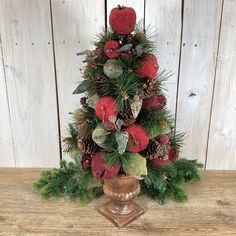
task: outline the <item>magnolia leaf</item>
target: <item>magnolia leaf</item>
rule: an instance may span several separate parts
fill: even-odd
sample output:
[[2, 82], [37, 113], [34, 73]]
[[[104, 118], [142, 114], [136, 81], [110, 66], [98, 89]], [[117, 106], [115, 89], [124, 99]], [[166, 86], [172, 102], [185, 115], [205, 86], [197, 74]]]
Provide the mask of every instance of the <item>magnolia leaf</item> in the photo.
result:
[[138, 153], [133, 153], [129, 155], [129, 162], [125, 163], [122, 164], [123, 169], [126, 174], [133, 176], [139, 179], [142, 179], [143, 177], [143, 176], [147, 175], [147, 171], [146, 160], [143, 156]]
[[130, 105], [132, 113], [135, 119], [137, 118], [140, 111], [142, 107], [143, 99], [140, 97], [136, 95], [135, 95], [133, 100], [130, 101]]
[[133, 45], [134, 44], [129, 43], [131, 44], [126, 44], [117, 50], [119, 52], [127, 51], [131, 50], [131, 49]]
[[76, 148], [72, 148], [74, 149], [70, 150], [69, 154], [70, 156], [75, 162], [78, 166], [81, 166], [81, 162], [83, 153], [78, 149]]
[[103, 148], [105, 148], [106, 144], [105, 146], [105, 142], [107, 138], [107, 136], [109, 133], [105, 130], [104, 129], [101, 125], [98, 125], [95, 129], [92, 134], [92, 138], [95, 143], [99, 146]]
[[118, 146], [118, 150], [119, 154], [123, 154], [125, 151], [127, 146], [129, 135], [127, 132], [117, 131], [116, 130], [115, 136]]
[[97, 102], [99, 98], [97, 94], [94, 94], [94, 95], [88, 98], [87, 101], [88, 105], [93, 108], [95, 108]]
[[77, 87], [73, 92], [73, 94], [79, 94], [83, 93], [87, 91], [87, 89], [89, 82], [88, 80], [83, 80]]
[[121, 119], [117, 119], [116, 124], [115, 122], [117, 130], [120, 130], [123, 124], [123, 121]]
[[137, 55], [137, 56], [141, 56], [143, 54], [144, 50], [142, 45], [140, 44], [138, 44], [133, 51], [133, 53]]

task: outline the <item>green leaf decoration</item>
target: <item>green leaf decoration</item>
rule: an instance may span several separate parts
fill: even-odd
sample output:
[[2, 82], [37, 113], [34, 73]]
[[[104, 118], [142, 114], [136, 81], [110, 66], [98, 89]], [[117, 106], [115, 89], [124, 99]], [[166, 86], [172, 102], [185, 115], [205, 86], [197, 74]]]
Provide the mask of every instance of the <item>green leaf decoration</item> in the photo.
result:
[[119, 130], [120, 130], [123, 124], [123, 121], [121, 119], [117, 119], [115, 124], [118, 131]]
[[93, 108], [95, 108], [97, 102], [99, 98], [100, 97], [96, 94], [94, 94], [94, 95], [88, 98], [87, 101], [88, 105]]
[[116, 59], [108, 59], [104, 65], [103, 68], [104, 74], [110, 78], [114, 78], [112, 79], [119, 77], [121, 74], [122, 76], [123, 71], [122, 66], [118, 60]]
[[107, 135], [110, 133], [105, 130], [104, 129], [100, 123], [94, 130], [92, 134], [92, 138], [93, 140], [99, 147], [104, 148], [106, 147], [106, 143]]
[[118, 146], [118, 150], [119, 154], [123, 154], [125, 152], [127, 145], [129, 136], [127, 132], [117, 131], [116, 130], [115, 136]]
[[138, 96], [135, 95], [133, 100], [130, 101], [130, 105], [132, 113], [135, 119], [137, 118], [142, 107], [143, 99]]
[[81, 165], [81, 161], [83, 153], [78, 149], [76, 148], [74, 148], [70, 150], [69, 153], [70, 157], [74, 160], [76, 164], [80, 166]]
[[142, 177], [147, 175], [147, 171], [146, 160], [143, 156], [138, 153], [134, 153], [129, 155], [129, 161], [126, 165], [126, 163], [123, 163], [122, 167], [126, 174], [131, 175], [139, 179], [142, 179]]
[[73, 94], [79, 94], [83, 93], [87, 91], [87, 88], [89, 84], [89, 81], [87, 80], [83, 80], [77, 87], [73, 92]]
[[131, 50], [132, 46], [134, 45], [130, 43], [131, 44], [126, 44], [120, 48], [118, 48], [120, 49], [116, 51], [120, 52], [127, 51]]

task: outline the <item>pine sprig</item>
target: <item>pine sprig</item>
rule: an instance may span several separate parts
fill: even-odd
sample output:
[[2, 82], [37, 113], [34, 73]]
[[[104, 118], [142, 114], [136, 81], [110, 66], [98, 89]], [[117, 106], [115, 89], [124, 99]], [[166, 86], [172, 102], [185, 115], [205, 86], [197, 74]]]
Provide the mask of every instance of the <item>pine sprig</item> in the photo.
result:
[[158, 84], [157, 89], [157, 93], [161, 94], [163, 91], [167, 91], [166, 83], [168, 80], [173, 74], [173, 73], [165, 71], [167, 70], [162, 70], [162, 71], [158, 73], [155, 79], [157, 80]]
[[63, 147], [63, 151], [67, 153], [71, 151], [72, 149], [76, 148], [77, 144], [77, 140], [78, 134], [77, 124], [74, 122], [68, 124], [67, 133], [70, 135], [67, 137], [63, 138], [63, 143], [64, 143]]
[[65, 161], [61, 161], [61, 168], [56, 168], [42, 172], [39, 181], [33, 184], [34, 188], [39, 191], [42, 197], [45, 198], [64, 196], [69, 196], [67, 197], [78, 199], [82, 205], [88, 202], [93, 198], [98, 197], [103, 193], [102, 188], [102, 182], [94, 182], [94, 178], [90, 170], [83, 170], [78, 166], [71, 162], [69, 164]]
[[118, 153], [119, 152], [115, 150], [112, 152], [107, 153], [106, 158], [106, 160], [109, 166], [111, 166], [115, 164], [116, 163], [120, 164], [121, 166], [124, 165], [128, 165], [130, 162], [129, 153], [126, 152], [122, 154]]
[[106, 88], [106, 95], [108, 96], [112, 96], [116, 98], [119, 110], [123, 110], [128, 101], [128, 99], [132, 99], [135, 94], [137, 90], [138, 84], [138, 78], [132, 73], [126, 73], [128, 74], [124, 74], [119, 77], [115, 79], [111, 79], [107, 81]]
[[[138, 117], [138, 123], [142, 124], [145, 129], [151, 138], [153, 138], [170, 132], [172, 127], [174, 126], [174, 120], [172, 117], [171, 112], [165, 109], [160, 110], [150, 109], [151, 110], [142, 109]], [[164, 125], [164, 129], [163, 127]]]
[[101, 28], [100, 32], [96, 35], [93, 43], [96, 47], [103, 49], [107, 41], [112, 40], [112, 39], [115, 40], [119, 40], [119, 35], [111, 31], [111, 29], [105, 29], [104, 27], [102, 28]]
[[183, 159], [179, 159], [171, 164], [161, 167], [155, 167], [149, 162], [147, 166], [148, 168], [148, 175], [141, 181], [141, 185], [142, 193], [146, 194], [150, 196], [162, 204], [168, 199], [174, 200], [178, 202], [183, 202], [187, 200], [187, 195], [185, 194], [183, 186], [184, 182], [192, 181], [196, 181], [200, 180], [199, 168], [203, 166], [195, 161]]
[[184, 141], [185, 133], [175, 132], [175, 133], [173, 132], [170, 137], [170, 143], [171, 147], [177, 149], [181, 151], [182, 148], [184, 144]]
[[138, 23], [135, 28], [134, 40], [136, 43], [136, 45], [142, 45], [143, 51], [145, 53], [154, 53], [156, 51], [156, 47], [155, 42], [151, 40], [152, 36], [151, 27], [149, 26], [144, 32], [143, 27], [143, 26], [141, 22], [138, 22]]

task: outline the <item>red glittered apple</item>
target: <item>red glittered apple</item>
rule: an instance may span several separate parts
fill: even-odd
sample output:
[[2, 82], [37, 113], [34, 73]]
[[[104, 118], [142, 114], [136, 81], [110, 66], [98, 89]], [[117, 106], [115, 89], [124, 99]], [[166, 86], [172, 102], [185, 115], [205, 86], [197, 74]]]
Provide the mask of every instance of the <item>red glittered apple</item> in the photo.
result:
[[136, 14], [133, 8], [129, 7], [119, 6], [117, 8], [113, 8], [111, 11], [109, 18], [109, 22], [112, 29], [115, 33], [120, 34], [128, 34], [135, 30], [134, 29], [136, 22]]
[[171, 163], [171, 160], [170, 160], [168, 155], [164, 155], [163, 157], [159, 157], [152, 159], [152, 163], [154, 166], [158, 166], [159, 167], [164, 166]]
[[95, 111], [98, 118], [103, 121], [108, 121], [114, 123], [116, 120], [116, 116], [117, 118], [118, 111], [115, 98], [108, 96], [106, 96], [99, 99], [96, 104]]
[[155, 109], [160, 109], [164, 107], [166, 105], [167, 101], [165, 96], [161, 94], [155, 94], [148, 98], [145, 98], [143, 101], [143, 108], [146, 109], [152, 109], [157, 108]]
[[105, 154], [101, 152], [99, 152], [95, 154], [92, 159], [92, 172], [94, 176], [97, 180], [102, 179], [109, 179], [117, 175], [120, 169], [120, 165], [118, 164], [114, 164], [111, 166], [109, 166], [106, 162], [105, 158]]
[[120, 47], [121, 45], [115, 40], [110, 40], [107, 42], [106, 43], [104, 47], [104, 52], [107, 56], [109, 58], [115, 58], [119, 56], [119, 52], [117, 51]]
[[159, 68], [157, 59], [155, 55], [150, 53], [148, 54], [147, 54], [142, 58], [137, 61], [137, 69], [135, 71], [136, 74], [141, 77], [150, 78], [152, 79], [156, 77], [157, 73]]
[[145, 149], [147, 146], [149, 142], [149, 138], [148, 135], [145, 130], [141, 125], [137, 124], [133, 124], [129, 126], [122, 129], [129, 134], [129, 137], [127, 147], [128, 151], [135, 153], [137, 153]]

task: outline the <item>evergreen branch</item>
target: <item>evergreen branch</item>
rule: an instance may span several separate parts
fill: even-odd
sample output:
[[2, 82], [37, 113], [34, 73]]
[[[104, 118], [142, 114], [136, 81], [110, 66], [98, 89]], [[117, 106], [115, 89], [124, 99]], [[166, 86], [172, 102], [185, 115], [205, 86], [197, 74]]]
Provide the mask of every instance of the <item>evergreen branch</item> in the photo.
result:
[[198, 163], [194, 160], [179, 159], [171, 164], [161, 167], [155, 167], [149, 162], [147, 166], [148, 168], [148, 174], [141, 182], [141, 186], [142, 192], [150, 196], [162, 204], [168, 199], [176, 200], [178, 202], [183, 202], [187, 200], [187, 197], [184, 191], [183, 186], [184, 182], [192, 181], [196, 181], [200, 180], [199, 168], [202, 168], [202, 164]]
[[157, 89], [157, 93], [160, 94], [163, 92], [161, 91], [167, 91], [166, 83], [168, 80], [173, 74], [174, 73], [167, 72], [165, 69], [163, 70], [160, 72], [159, 71], [155, 79], [157, 80], [158, 84]]
[[119, 40], [119, 35], [111, 31], [111, 29], [107, 29], [106, 31], [105, 27], [102, 27], [99, 33], [96, 35], [93, 43], [96, 47], [101, 48], [103, 49], [107, 41], [112, 40]]
[[111, 166], [117, 163], [121, 165], [121, 166], [124, 165], [129, 165], [130, 162], [129, 153], [126, 152], [122, 154], [118, 153], [119, 152], [115, 150], [112, 152], [110, 152], [106, 154], [106, 160], [109, 166]]
[[174, 125], [174, 119], [173, 119], [171, 114], [170, 111], [169, 111], [165, 109], [160, 110], [150, 109], [151, 110], [142, 109], [138, 117], [137, 122], [143, 125], [143, 126], [151, 138], [153, 138], [161, 135], [164, 134], [170, 133], [171, 129]]
[[102, 187], [102, 183], [100, 182], [95, 183], [91, 171], [82, 169], [73, 163], [66, 163], [66, 161], [61, 161], [61, 168], [56, 168], [42, 172], [39, 181], [33, 184], [34, 188], [39, 191], [42, 197], [45, 198], [64, 196], [69, 196], [67, 197], [78, 199], [82, 205], [88, 202], [93, 198], [98, 197], [103, 194]]
[[68, 126], [67, 131], [69, 135], [68, 137], [63, 138], [63, 151], [67, 153], [71, 151], [72, 149], [76, 148], [77, 144], [77, 140], [78, 134], [77, 125], [74, 121], [73, 123], [69, 123]]
[[170, 137], [170, 144], [172, 148], [179, 149], [181, 151], [182, 148], [184, 144], [184, 141], [185, 133], [175, 132], [175, 133], [173, 132]]
[[105, 94], [108, 96], [112, 96], [116, 98], [118, 107], [120, 111], [124, 109], [125, 105], [127, 105], [128, 99], [132, 99], [135, 94], [137, 90], [138, 84], [138, 78], [132, 73], [126, 73], [128, 74], [124, 74], [117, 78], [108, 80], [106, 86], [106, 90]]

